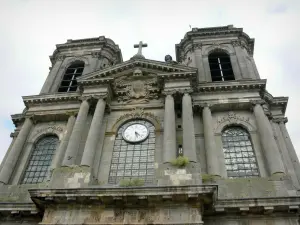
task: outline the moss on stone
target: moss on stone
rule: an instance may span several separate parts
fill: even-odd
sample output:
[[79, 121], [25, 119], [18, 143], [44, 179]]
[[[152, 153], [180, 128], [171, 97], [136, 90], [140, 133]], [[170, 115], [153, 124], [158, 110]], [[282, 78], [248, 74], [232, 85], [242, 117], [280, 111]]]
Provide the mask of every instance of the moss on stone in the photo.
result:
[[183, 167], [189, 164], [189, 160], [188, 157], [184, 156], [178, 156], [177, 158], [171, 161], [171, 164], [174, 166]]
[[119, 186], [122, 187], [129, 187], [140, 186], [144, 186], [144, 180], [142, 179], [135, 178], [133, 179], [124, 179], [119, 182]]

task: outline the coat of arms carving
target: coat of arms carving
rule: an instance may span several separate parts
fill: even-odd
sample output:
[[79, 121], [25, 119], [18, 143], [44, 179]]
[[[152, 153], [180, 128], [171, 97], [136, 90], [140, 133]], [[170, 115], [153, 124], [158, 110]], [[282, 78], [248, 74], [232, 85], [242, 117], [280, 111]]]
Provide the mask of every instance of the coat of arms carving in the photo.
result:
[[157, 87], [157, 80], [156, 76], [152, 74], [148, 74], [146, 75], [138, 68], [136, 69], [135, 69], [133, 73], [128, 75], [125, 75], [116, 79], [115, 82], [114, 88], [117, 96], [118, 101], [122, 101], [126, 103], [133, 102], [148, 102], [149, 100], [157, 97], [158, 88]]

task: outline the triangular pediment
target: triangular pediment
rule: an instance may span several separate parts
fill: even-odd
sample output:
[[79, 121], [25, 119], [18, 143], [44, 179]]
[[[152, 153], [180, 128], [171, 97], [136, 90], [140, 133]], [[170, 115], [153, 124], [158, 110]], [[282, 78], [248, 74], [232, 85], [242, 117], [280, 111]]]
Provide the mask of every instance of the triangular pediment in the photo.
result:
[[176, 62], [168, 63], [144, 59], [132, 59], [125, 62], [114, 66], [87, 74], [78, 79], [79, 84], [84, 86], [105, 84], [109, 83], [113, 96], [117, 101], [121, 101], [127, 103], [138, 103], [148, 102], [149, 100], [158, 98], [161, 92], [162, 86], [162, 82], [167, 76], [175, 80], [177, 76], [182, 79], [182, 76], [191, 75], [195, 75], [198, 69], [177, 64]]
[[178, 64], [175, 62], [168, 63], [159, 61], [144, 59], [132, 59], [127, 61], [104, 69], [98, 70], [88, 74], [86, 74], [79, 78], [78, 81], [106, 78], [115, 78], [119, 76], [121, 76], [127, 73], [129, 74], [133, 72], [136, 68], [140, 68], [141, 69], [147, 74], [144, 75], [151, 74], [162, 74], [186, 72], [196, 72], [198, 68], [189, 67], [182, 65]]

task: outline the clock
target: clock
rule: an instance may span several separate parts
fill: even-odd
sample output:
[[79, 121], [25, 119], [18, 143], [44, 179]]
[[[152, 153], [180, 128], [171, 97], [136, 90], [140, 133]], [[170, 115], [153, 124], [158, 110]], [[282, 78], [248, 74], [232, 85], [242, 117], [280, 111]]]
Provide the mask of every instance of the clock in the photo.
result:
[[133, 123], [126, 127], [123, 132], [122, 135], [125, 141], [133, 143], [135, 143], [143, 141], [147, 138], [149, 134], [149, 130], [148, 129], [144, 124], [138, 123]]

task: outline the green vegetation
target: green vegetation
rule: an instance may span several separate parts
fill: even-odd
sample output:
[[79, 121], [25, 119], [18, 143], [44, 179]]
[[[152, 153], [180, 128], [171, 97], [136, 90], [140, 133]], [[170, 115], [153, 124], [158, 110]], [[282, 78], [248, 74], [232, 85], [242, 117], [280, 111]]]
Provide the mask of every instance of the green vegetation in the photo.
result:
[[133, 179], [124, 179], [119, 182], [119, 186], [122, 187], [129, 187], [140, 186], [144, 186], [144, 180], [142, 179], [135, 178]]
[[183, 167], [189, 164], [189, 161], [188, 157], [184, 156], [178, 156], [176, 159], [171, 161], [171, 164], [174, 166]]

